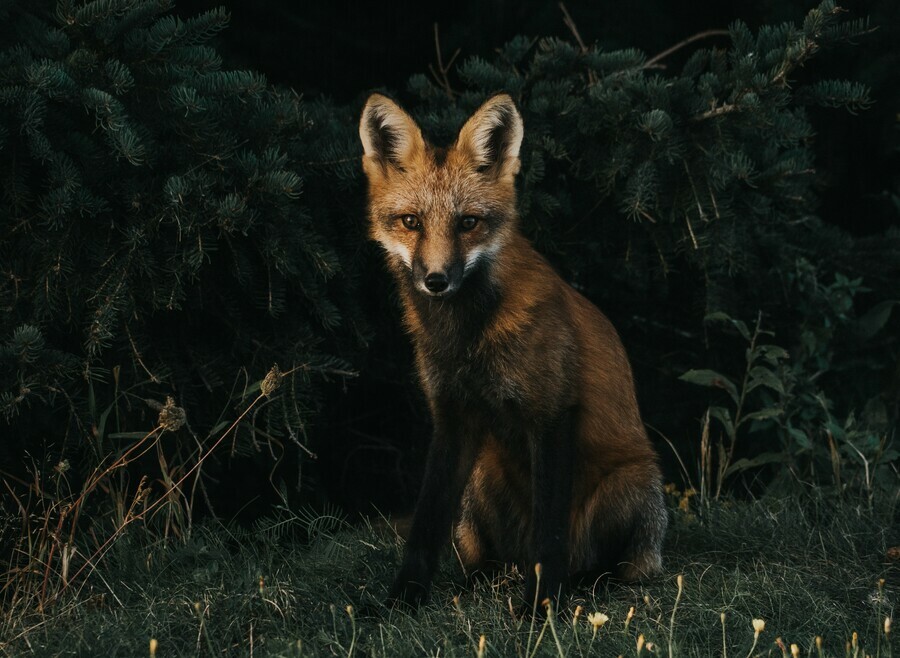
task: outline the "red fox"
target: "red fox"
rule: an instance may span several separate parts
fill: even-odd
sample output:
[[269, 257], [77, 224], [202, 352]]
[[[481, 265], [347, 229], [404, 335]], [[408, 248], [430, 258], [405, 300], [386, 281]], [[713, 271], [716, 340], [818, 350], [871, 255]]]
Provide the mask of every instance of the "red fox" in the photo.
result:
[[667, 524], [658, 458], [640, 419], [629, 360], [612, 324], [594, 305], [567, 284], [518, 231], [515, 183], [524, 123], [510, 95], [493, 95], [467, 120], [450, 148], [437, 148], [425, 141], [416, 122], [390, 98], [373, 93], [363, 109], [359, 131], [364, 150], [362, 162], [368, 181], [370, 236], [382, 246], [398, 287], [406, 326], [414, 346], [416, 366], [435, 426], [424, 477], [400, 571], [389, 593], [388, 602], [416, 607], [427, 598], [441, 548], [452, 532], [461, 560], [472, 571], [492, 563], [519, 563], [526, 572], [525, 604], [562, 597], [571, 575], [608, 573], [627, 582], [655, 574], [661, 570], [661, 548]]

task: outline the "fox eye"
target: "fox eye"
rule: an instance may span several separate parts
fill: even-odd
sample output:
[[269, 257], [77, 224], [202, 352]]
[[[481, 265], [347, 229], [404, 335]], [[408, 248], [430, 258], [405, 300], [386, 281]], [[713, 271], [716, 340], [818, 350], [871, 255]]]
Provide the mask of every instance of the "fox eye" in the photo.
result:
[[414, 215], [405, 215], [401, 218], [402, 220], [403, 226], [409, 230], [417, 230], [420, 225], [419, 219]]
[[465, 216], [461, 218], [459, 225], [461, 230], [466, 231], [472, 230], [478, 222], [478, 218], [471, 216]]

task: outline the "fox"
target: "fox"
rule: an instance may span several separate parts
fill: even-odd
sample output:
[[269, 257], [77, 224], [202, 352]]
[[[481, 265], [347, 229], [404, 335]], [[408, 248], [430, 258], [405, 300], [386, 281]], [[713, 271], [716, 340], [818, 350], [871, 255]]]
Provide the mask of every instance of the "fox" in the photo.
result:
[[574, 577], [597, 574], [628, 582], [656, 576], [662, 569], [662, 546], [668, 522], [659, 459], [641, 420], [630, 363], [620, 337], [606, 316], [559, 275], [520, 231], [515, 182], [524, 132], [523, 118], [511, 96], [502, 92], [487, 99], [465, 122], [451, 146], [437, 147], [426, 141], [418, 124], [398, 103], [375, 92], [366, 101], [359, 124], [363, 169], [368, 184], [368, 236], [380, 245], [397, 288], [405, 327], [413, 346], [415, 366], [434, 427], [423, 478], [399, 569], [386, 602], [415, 609], [428, 599], [442, 548], [452, 540], [467, 574], [483, 572], [493, 565], [519, 565], [525, 575], [524, 610], [537, 601], [560, 602]]

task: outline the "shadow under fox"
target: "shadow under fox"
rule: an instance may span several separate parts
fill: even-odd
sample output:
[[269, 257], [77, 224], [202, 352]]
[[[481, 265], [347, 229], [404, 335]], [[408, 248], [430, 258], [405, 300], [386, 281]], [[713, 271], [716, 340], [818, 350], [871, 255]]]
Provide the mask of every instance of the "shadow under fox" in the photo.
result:
[[[560, 597], [571, 574], [605, 572], [628, 581], [651, 575], [661, 570], [661, 546], [667, 523], [657, 458], [639, 415], [629, 361], [614, 327], [594, 305], [563, 281], [519, 232], [515, 188], [523, 129], [521, 117], [511, 98], [503, 93], [487, 100], [463, 126], [455, 143], [445, 150], [426, 143], [415, 121], [390, 99], [374, 93], [367, 102], [360, 123], [364, 168], [369, 184], [370, 236], [382, 245], [401, 296], [406, 327], [412, 338], [419, 377], [435, 424], [423, 484], [407, 542], [403, 564], [389, 594], [390, 600], [415, 606], [425, 598], [452, 525], [458, 552], [468, 570], [494, 562], [520, 563], [526, 572], [525, 602]], [[534, 564], [543, 565], [540, 580], [535, 575]]]

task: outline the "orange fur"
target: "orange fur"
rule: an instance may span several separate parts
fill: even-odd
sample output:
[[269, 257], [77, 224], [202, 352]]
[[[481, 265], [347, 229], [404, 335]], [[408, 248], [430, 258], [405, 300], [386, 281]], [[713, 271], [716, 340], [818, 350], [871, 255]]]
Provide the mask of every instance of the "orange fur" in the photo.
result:
[[[508, 95], [489, 99], [464, 126], [455, 144], [443, 151], [426, 143], [414, 121], [391, 101], [375, 94], [362, 115], [361, 134], [366, 151], [363, 161], [369, 184], [370, 236], [385, 248], [388, 265], [399, 284], [405, 324], [412, 338], [420, 379], [437, 424], [448, 408], [465, 417], [449, 419], [472, 434], [470, 447], [457, 457], [464, 478], [455, 537], [462, 560], [472, 568], [491, 561], [530, 563], [548, 549], [533, 546], [545, 523], [534, 518], [544, 492], [535, 490], [535, 441], [557, 441], [561, 454], [571, 454], [571, 491], [563, 492], [568, 503], [566, 557], [569, 573], [608, 570], [630, 580], [661, 569], [660, 547], [667, 523], [656, 454], [641, 422], [628, 358], [613, 325], [597, 308], [564, 281], [519, 232], [514, 181], [518, 169], [522, 122]], [[448, 273], [449, 294], [431, 294], [422, 279], [431, 272]], [[394, 589], [402, 599], [410, 572], [424, 579], [408, 558]], [[549, 429], [562, 414], [572, 418], [571, 435], [554, 436]], [[479, 220], [472, 230], [461, 229], [460, 219], [471, 215]], [[426, 511], [417, 511], [417, 522], [424, 528]]]

